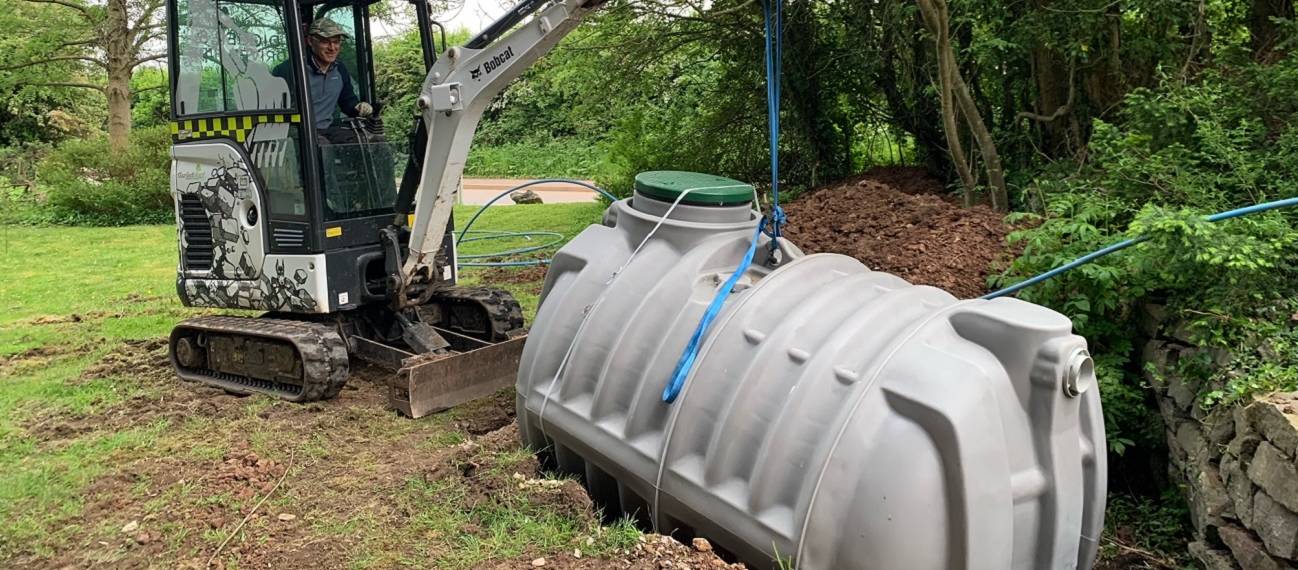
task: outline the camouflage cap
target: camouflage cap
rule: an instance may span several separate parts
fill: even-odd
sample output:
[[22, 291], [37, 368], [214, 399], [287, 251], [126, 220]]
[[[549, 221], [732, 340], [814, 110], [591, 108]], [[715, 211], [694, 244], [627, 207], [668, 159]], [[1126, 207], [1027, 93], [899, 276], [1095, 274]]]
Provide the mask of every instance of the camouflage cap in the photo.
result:
[[326, 38], [341, 36], [346, 37], [350, 35], [338, 24], [327, 18], [321, 18], [313, 21], [308, 30], [308, 34]]

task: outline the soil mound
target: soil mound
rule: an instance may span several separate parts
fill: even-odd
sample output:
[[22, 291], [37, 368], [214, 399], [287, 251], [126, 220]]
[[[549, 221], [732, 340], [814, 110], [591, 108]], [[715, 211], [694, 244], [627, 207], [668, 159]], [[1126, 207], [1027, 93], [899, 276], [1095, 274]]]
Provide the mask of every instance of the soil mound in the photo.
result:
[[[977, 297], [987, 292], [986, 277], [1010, 260], [1011, 251], [1004, 240], [1012, 228], [1003, 221], [1003, 216], [985, 206], [963, 208], [931, 192], [941, 192], [941, 185], [931, 179], [917, 178], [914, 169], [876, 169], [861, 177], [819, 188], [801, 196], [785, 207], [789, 220], [784, 233], [807, 253], [837, 253], [852, 256], [872, 269], [895, 274], [915, 284], [930, 285], [944, 289], [961, 298]], [[892, 184], [901, 184], [905, 191]]]
[[918, 195], [932, 195], [941, 197], [945, 200], [954, 202], [958, 200], [953, 194], [948, 193], [941, 182], [928, 174], [923, 168], [908, 166], [881, 166], [872, 168], [863, 175], [853, 180], [854, 182], [868, 179], [890, 187], [905, 194]]

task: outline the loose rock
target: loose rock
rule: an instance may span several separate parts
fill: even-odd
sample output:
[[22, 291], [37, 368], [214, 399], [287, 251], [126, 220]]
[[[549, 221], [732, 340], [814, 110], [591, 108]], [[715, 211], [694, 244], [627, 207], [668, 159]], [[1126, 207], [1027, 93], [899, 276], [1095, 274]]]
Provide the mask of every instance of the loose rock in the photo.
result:
[[543, 202], [542, 198], [536, 193], [528, 188], [511, 193], [510, 196], [511, 200], [516, 204], [522, 205], [527, 204], [542, 204]]
[[1219, 535], [1222, 540], [1230, 549], [1235, 558], [1245, 570], [1279, 570], [1286, 567], [1277, 561], [1267, 553], [1265, 548], [1258, 539], [1248, 532], [1233, 526], [1224, 526], [1218, 529]]
[[1270, 552], [1291, 560], [1298, 560], [1298, 515], [1290, 511], [1273, 499], [1263, 491], [1258, 491], [1255, 496], [1253, 518], [1255, 529]]
[[1298, 511], [1298, 471], [1295, 467], [1293, 461], [1283, 456], [1282, 452], [1268, 442], [1264, 442], [1259, 444], [1247, 473], [1250, 479], [1268, 493], [1272, 498], [1291, 511]]

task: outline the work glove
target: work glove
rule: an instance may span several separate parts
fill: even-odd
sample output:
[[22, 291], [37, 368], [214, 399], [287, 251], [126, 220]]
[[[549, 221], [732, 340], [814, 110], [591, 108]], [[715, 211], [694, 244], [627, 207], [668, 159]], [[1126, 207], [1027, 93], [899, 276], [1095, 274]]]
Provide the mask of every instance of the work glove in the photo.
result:
[[356, 109], [358, 116], [369, 118], [373, 113], [373, 107], [369, 103], [361, 102], [356, 105]]

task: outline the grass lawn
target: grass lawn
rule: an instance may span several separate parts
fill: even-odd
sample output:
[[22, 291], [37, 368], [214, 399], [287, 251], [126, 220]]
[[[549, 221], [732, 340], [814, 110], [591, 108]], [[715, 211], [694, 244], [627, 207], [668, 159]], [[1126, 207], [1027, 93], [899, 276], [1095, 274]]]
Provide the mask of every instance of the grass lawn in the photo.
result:
[[[197, 312], [180, 306], [174, 291], [176, 248], [173, 227], [80, 228], [0, 226], [0, 385], [0, 567], [128, 566], [203, 567], [220, 546], [214, 562], [225, 567], [480, 567], [485, 561], [522, 559], [581, 549], [594, 557], [628, 549], [640, 536], [629, 524], [601, 528], [587, 503], [572, 500], [574, 481], [546, 482], [511, 430], [512, 393], [418, 421], [406, 420], [385, 409], [382, 375], [360, 369], [338, 400], [301, 407], [261, 397], [240, 398], [175, 380], [167, 366], [163, 338], [176, 322]], [[600, 204], [495, 207], [474, 229], [555, 231], [569, 239], [600, 216]], [[529, 317], [535, 314], [541, 271], [465, 269], [464, 283], [501, 283], [519, 296]], [[536, 242], [517, 239], [465, 244], [464, 253], [509, 249]], [[466, 220], [474, 208], [457, 210], [457, 219]]]

